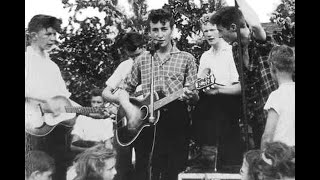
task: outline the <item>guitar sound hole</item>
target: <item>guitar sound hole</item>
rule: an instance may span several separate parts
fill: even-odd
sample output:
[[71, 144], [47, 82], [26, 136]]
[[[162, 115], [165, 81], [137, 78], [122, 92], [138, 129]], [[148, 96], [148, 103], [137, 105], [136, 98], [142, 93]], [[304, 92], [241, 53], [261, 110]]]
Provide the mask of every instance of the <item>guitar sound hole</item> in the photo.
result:
[[142, 120], [145, 120], [148, 116], [148, 111], [149, 111], [148, 107], [144, 105], [144, 106], [141, 107], [140, 110], [142, 114], [141, 116]]

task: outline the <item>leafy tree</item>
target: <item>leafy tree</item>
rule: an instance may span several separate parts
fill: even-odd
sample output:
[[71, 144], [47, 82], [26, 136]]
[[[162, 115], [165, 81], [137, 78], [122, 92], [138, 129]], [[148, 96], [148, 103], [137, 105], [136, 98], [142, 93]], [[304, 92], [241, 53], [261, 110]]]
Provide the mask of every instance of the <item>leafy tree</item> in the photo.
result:
[[[98, 0], [78, 1], [74, 3], [70, 3], [69, 0], [64, 0], [63, 3], [65, 8], [74, 9], [74, 14], [69, 19], [69, 23], [67, 27], [65, 27], [61, 33], [60, 39], [62, 42], [57, 49], [53, 50], [51, 56], [52, 60], [56, 62], [61, 69], [64, 78], [67, 83], [69, 90], [72, 94], [71, 99], [72, 99], [84, 106], [89, 106], [89, 91], [96, 87], [103, 88], [107, 79], [108, 79], [125, 55], [121, 51], [122, 49], [118, 42], [120, 35], [124, 30], [127, 18], [116, 6], [117, 1]], [[77, 16], [82, 12], [80, 11], [90, 7], [95, 8], [100, 12], [104, 12], [107, 16], [102, 20], [97, 17], [88, 17], [83, 20], [78, 20]], [[76, 27], [77, 23], [80, 27]]]
[[177, 47], [181, 50], [186, 51], [194, 55], [198, 64], [199, 64], [199, 60], [204, 51], [208, 50], [210, 46], [207, 42], [203, 40], [201, 30], [201, 25], [199, 21], [203, 14], [215, 11], [220, 8], [226, 4], [224, 0], [218, 0], [200, 1], [200, 8], [192, 1], [186, 0], [169, 0], [169, 4], [164, 4], [163, 8], [167, 9], [172, 13], [175, 20], [175, 24], [178, 31], [181, 34], [180, 38], [175, 38], [176, 43]]
[[[63, 75], [69, 89], [72, 94], [71, 98], [83, 106], [89, 106], [89, 91], [95, 87], [104, 88], [107, 80], [119, 64], [126, 56], [119, 41], [122, 34], [130, 30], [137, 31], [141, 33], [148, 34], [146, 20], [148, 14], [145, 0], [129, 0], [128, 2], [132, 5], [134, 12], [134, 17], [128, 17], [119, 10], [117, 6], [118, 0], [75, 0], [77, 1], [61, 0], [65, 8], [69, 9], [69, 12], [74, 11], [73, 15], [69, 19], [68, 26], [63, 29], [59, 38], [61, 42], [57, 49], [52, 50], [51, 56], [52, 60], [56, 62], [61, 69]], [[195, 56], [198, 64], [201, 54], [210, 47], [202, 38], [200, 28], [199, 18], [205, 13], [211, 12], [225, 4], [225, 1], [217, 0], [202, 1], [199, 7], [195, 5], [193, 1], [183, 0], [170, 1], [163, 6], [172, 12], [176, 22], [176, 29], [180, 37], [175, 37], [176, 44], [179, 49], [189, 52]], [[82, 11], [88, 8], [92, 8], [97, 10], [98, 12], [105, 13], [104, 20], [97, 17], [88, 17], [82, 20], [78, 18]]]
[[289, 46], [294, 47], [295, 45], [295, 0], [281, 0], [281, 3], [272, 14], [271, 18], [270, 19], [271, 22], [276, 23], [280, 26], [281, 30], [280, 32], [274, 32], [274, 33], [273, 37], [278, 44], [285, 44]]

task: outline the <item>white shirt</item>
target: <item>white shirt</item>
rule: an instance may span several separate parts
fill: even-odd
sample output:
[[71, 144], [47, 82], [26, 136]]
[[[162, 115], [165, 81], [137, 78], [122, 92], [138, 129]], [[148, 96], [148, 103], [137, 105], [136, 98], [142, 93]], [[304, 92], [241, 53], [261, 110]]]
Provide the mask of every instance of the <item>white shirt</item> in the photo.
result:
[[114, 72], [109, 78], [106, 82], [106, 85], [109, 86], [114, 89], [120, 84], [122, 80], [124, 80], [126, 76], [130, 73], [134, 62], [132, 58], [128, 58], [130, 59], [124, 61], [120, 63]]
[[[114, 72], [109, 78], [106, 82], [106, 85], [109, 86], [114, 89], [118, 87], [120, 84], [127, 76], [131, 71], [132, 70], [133, 62], [134, 62], [132, 58], [128, 58], [130, 59], [124, 61], [120, 63]], [[140, 91], [142, 90], [142, 86], [140, 85], [139, 85], [136, 90], [136, 92]], [[139, 96], [139, 98], [142, 98], [142, 96]]]
[[295, 82], [291, 82], [289, 83], [284, 83], [280, 85], [278, 89], [272, 92], [269, 96], [264, 108], [266, 110], [272, 108], [278, 113], [279, 117], [278, 123], [277, 123], [273, 141], [280, 141], [290, 146], [294, 146], [295, 144]]
[[100, 141], [104, 141], [112, 137], [113, 137], [113, 123], [111, 118], [103, 119], [94, 119], [90, 117], [79, 115], [76, 120], [76, 122], [71, 133], [73, 135], [78, 135], [82, 140], [99, 142]]
[[67, 90], [65, 82], [62, 77], [59, 67], [52, 61], [46, 52], [45, 58], [36, 53], [31, 46], [28, 46], [25, 55], [25, 97], [31, 97], [41, 99], [47, 99], [55, 96], [60, 95], [64, 96], [68, 98], [70, 97], [71, 93]]
[[233, 57], [232, 51], [232, 47], [224, 41], [222, 41], [222, 45], [221, 49], [217, 52], [213, 52], [213, 47], [203, 53], [200, 59], [198, 73], [198, 77], [200, 77], [200, 75], [204, 69], [209, 68], [211, 72], [210, 74], [214, 74], [216, 78], [216, 83], [222, 84], [225, 85], [230, 85], [235, 82], [239, 82], [239, 78], [238, 71], [237, 71]]

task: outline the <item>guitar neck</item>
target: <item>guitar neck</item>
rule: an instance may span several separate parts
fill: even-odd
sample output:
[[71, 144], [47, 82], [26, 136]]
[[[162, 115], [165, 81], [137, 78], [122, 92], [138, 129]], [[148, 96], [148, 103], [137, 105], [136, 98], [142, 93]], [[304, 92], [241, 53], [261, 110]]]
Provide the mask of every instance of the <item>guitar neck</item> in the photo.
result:
[[166, 97], [159, 100], [154, 103], [154, 110], [157, 110], [162, 107], [179, 98], [183, 93], [183, 89], [181, 89], [173, 93]]
[[92, 107], [73, 107], [69, 106], [71, 107], [65, 107], [66, 112], [69, 113], [78, 113], [82, 114], [97, 113], [102, 112], [100, 111], [104, 108]]

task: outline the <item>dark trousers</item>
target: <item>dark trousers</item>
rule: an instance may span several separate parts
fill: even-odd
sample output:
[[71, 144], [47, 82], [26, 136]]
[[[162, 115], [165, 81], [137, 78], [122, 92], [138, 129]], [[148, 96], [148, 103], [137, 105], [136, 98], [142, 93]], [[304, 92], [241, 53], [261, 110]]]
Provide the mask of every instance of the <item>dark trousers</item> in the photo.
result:
[[45, 152], [53, 158], [54, 158], [55, 162], [56, 170], [55, 174], [53, 176], [53, 180], [65, 180], [66, 178], [66, 173], [67, 167], [71, 165], [72, 161], [72, 158], [70, 149], [68, 145], [68, 143], [69, 139], [66, 138], [70, 137], [65, 135], [70, 132], [70, 128], [66, 128], [65, 126], [59, 125], [54, 129], [54, 130], [47, 135], [42, 137], [39, 137], [35, 136], [25, 133], [25, 153], [28, 153], [28, 151], [33, 150], [40, 150]]
[[[120, 146], [115, 139], [115, 146], [117, 153], [117, 162], [116, 167], [117, 173], [115, 177], [113, 178], [116, 180], [148, 180], [149, 158], [151, 149], [151, 145], [153, 137], [153, 128], [151, 127], [147, 127], [142, 130], [142, 131], [138, 137], [131, 145], [127, 146]], [[136, 157], [134, 166], [132, 163], [132, 151], [133, 147], [135, 149], [135, 153]]]
[[186, 168], [186, 164], [188, 156], [188, 129], [190, 122], [187, 110], [187, 105], [183, 102], [176, 100], [164, 107], [160, 112], [160, 118], [155, 128], [156, 132], [155, 142], [153, 155], [152, 162], [152, 180], [177, 180], [178, 174]]
[[243, 155], [244, 147], [244, 143], [241, 137], [240, 130], [239, 122], [241, 106], [240, 96], [228, 95], [218, 95], [210, 96], [202, 94], [199, 101], [193, 114], [193, 128], [195, 132], [195, 138], [197, 142], [201, 146], [218, 146], [218, 153], [217, 160], [218, 168], [222, 166], [233, 165], [241, 165]]
[[251, 121], [249, 125], [251, 126], [252, 130], [252, 134], [254, 143], [254, 147], [251, 149], [260, 149], [261, 141], [262, 136], [264, 131], [265, 125], [263, 123], [255, 121]]

